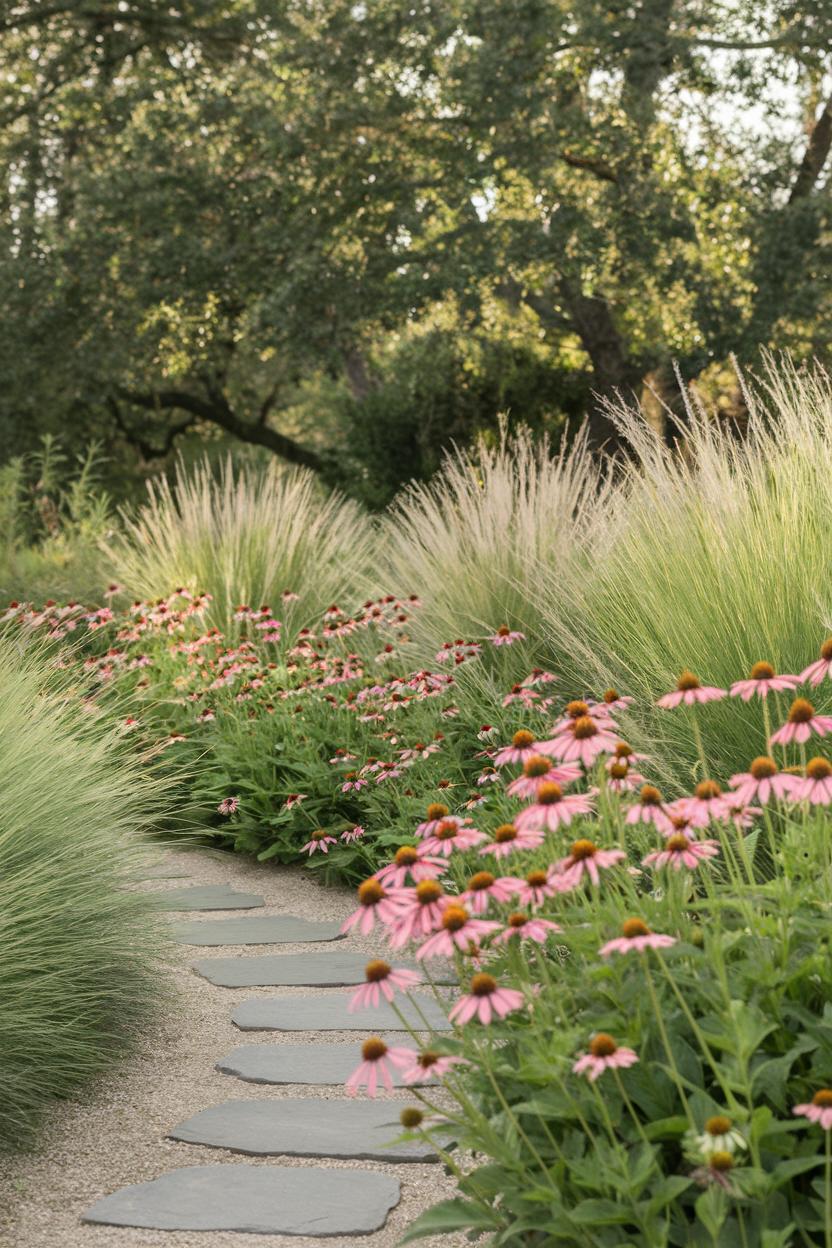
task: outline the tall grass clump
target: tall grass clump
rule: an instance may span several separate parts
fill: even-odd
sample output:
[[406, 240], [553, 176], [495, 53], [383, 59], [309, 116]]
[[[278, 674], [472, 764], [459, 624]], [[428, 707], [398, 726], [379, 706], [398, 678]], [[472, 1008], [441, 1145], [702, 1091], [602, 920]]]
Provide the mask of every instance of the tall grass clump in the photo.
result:
[[[149, 498], [135, 517], [125, 516], [124, 532], [107, 547], [118, 578], [132, 594], [144, 599], [166, 596], [176, 587], [209, 592], [214, 599], [209, 615], [210, 622], [224, 628], [238, 604], [268, 605], [292, 625], [306, 622], [351, 589], [364, 568], [372, 542], [372, 523], [358, 505], [335, 493], [324, 494], [312, 471], [301, 469], [235, 467], [229, 456], [217, 474], [207, 460], [192, 470], [179, 463], [173, 484], [166, 479], [148, 483]], [[280, 596], [288, 589], [299, 596], [298, 601], [283, 603]]]
[[379, 580], [393, 592], [418, 594], [424, 604], [413, 624], [415, 638], [428, 650], [447, 640], [477, 636], [505, 624], [538, 638], [542, 633], [538, 585], [542, 569], [549, 569], [555, 577], [571, 558], [596, 506], [607, 490], [601, 465], [590, 456], [584, 431], [555, 455], [546, 439], [534, 439], [527, 429], [510, 435], [504, 424], [496, 446], [482, 440], [470, 451], [457, 449], [448, 454], [432, 481], [410, 485], [392, 505], [385, 524]]
[[78, 713], [47, 689], [48, 675], [34, 656], [24, 656], [6, 642], [0, 642], [0, 778], [3, 808], [0, 835], [0, 1152], [26, 1146], [44, 1113], [56, 1099], [66, 1097], [124, 1048], [148, 1011], [155, 992], [154, 952], [156, 937], [147, 895], [124, 886], [146, 860], [140, 839], [157, 804], [148, 780], [97, 731], [73, 722]]
[[[779, 673], [800, 673], [815, 656], [832, 627], [832, 383], [821, 369], [797, 371], [790, 363], [768, 361], [762, 376], [746, 394], [749, 421], [742, 435], [690, 404], [683, 444], [674, 450], [661, 443], [637, 412], [621, 409], [613, 413], [635, 452], [617, 489], [602, 502], [586, 532], [582, 557], [543, 577], [542, 613], [565, 683], [580, 690], [611, 684], [648, 702], [674, 687], [682, 666], [693, 670], [706, 683], [725, 687], [759, 661], [769, 661]], [[749, 705], [733, 697], [709, 707], [702, 719], [708, 768], [729, 775], [760, 750], [761, 705], [756, 697]], [[641, 737], [652, 755], [684, 784], [699, 770], [684, 716], [648, 715]], [[784, 719], [790, 701], [782, 697], [779, 706], [769, 699], [773, 728]], [[808, 694], [824, 710], [830, 700], [823, 687]]]

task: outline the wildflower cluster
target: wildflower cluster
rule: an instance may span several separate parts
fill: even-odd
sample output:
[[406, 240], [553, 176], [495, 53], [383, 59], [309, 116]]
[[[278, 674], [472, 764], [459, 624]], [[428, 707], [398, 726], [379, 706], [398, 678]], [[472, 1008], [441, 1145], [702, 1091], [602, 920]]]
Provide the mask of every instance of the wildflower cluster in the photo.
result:
[[[446, 1158], [458, 1174], [460, 1195], [449, 1215], [448, 1230], [467, 1208], [471, 1228], [488, 1228], [507, 1241], [531, 1226], [541, 1242], [665, 1245], [701, 1242], [778, 1245], [832, 1242], [832, 1018], [824, 996], [830, 973], [825, 916], [832, 903], [832, 860], [824, 812], [832, 797], [832, 765], [823, 757], [806, 758], [806, 741], [826, 736], [832, 723], [799, 695], [774, 731], [763, 717], [760, 755], [724, 783], [704, 776], [689, 793], [668, 800], [650, 777], [650, 759], [627, 744], [622, 724], [637, 708], [611, 690], [602, 699], [568, 702], [547, 728], [518, 725], [508, 740], [488, 739], [484, 754], [495, 776], [475, 814], [432, 802], [392, 860], [358, 886], [358, 907], [343, 926], [382, 934], [392, 955], [409, 950], [431, 983], [444, 983], [441, 968], [452, 962], [460, 986], [450, 997], [434, 988], [448, 1015], [448, 1030], [391, 1050], [369, 1040], [347, 1088], [375, 1093], [398, 1073], [420, 1102], [420, 1125], [443, 1149], [449, 1126], [462, 1154]], [[832, 676], [832, 643], [800, 676], [780, 676], [764, 663], [729, 690], [706, 685], [688, 671], [658, 704], [669, 712], [696, 716], [724, 697], [758, 702]], [[415, 978], [392, 959], [371, 963], [352, 1008], [371, 1008], [383, 998], [411, 1019], [420, 999]], [[433, 1210], [424, 1228], [442, 1229], [441, 1210]], [[795, 1129], [800, 1121], [816, 1127], [824, 1138]]]

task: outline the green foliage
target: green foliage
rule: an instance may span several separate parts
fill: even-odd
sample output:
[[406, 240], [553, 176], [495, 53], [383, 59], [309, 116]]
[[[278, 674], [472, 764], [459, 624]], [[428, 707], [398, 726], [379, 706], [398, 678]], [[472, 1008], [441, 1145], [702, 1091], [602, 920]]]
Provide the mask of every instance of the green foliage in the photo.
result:
[[[795, 8], [792, 1], [684, 4], [647, 0], [628, 6], [557, 0], [419, 0], [406, 9], [387, 0], [328, 0], [310, 10], [296, 4], [214, 0], [170, 8], [163, 23], [147, 2], [90, 13], [24, 0], [2, 21], [8, 76], [0, 87], [3, 217], [0, 227], [0, 290], [8, 326], [0, 347], [0, 457], [31, 450], [39, 433], [63, 427], [80, 443], [103, 436], [124, 462], [130, 487], [147, 461], [164, 460], [179, 437], [242, 439], [347, 484], [356, 476], [361, 494], [378, 503], [406, 473], [392, 456], [409, 455], [418, 474], [428, 472], [453, 434], [482, 429], [507, 402], [526, 418], [542, 397], [554, 419], [577, 403], [589, 407], [594, 443], [617, 436], [588, 393], [639, 392], [644, 382], [672, 397], [671, 360], [691, 379], [735, 350], [745, 360], [775, 341], [803, 356], [824, 350], [829, 337], [829, 201], [824, 182], [829, 144], [822, 93], [831, 22], [826, 5]], [[436, 361], [390, 371], [399, 343], [439, 326], [449, 340]], [[304, 399], [331, 387], [318, 422], [300, 419]], [[468, 372], [472, 339], [496, 349]], [[393, 427], [386, 446], [372, 435], [387, 412]]]
[[112, 732], [79, 720], [67, 691], [49, 690], [55, 678], [32, 650], [25, 653], [5, 640], [0, 647], [0, 774], [3, 791], [3, 817], [0, 829], [0, 998], [0, 1151], [29, 1145], [33, 1132], [52, 1103], [71, 1094], [129, 1045], [159, 990], [153, 966], [158, 942], [145, 894], [126, 888], [145, 862], [140, 840], [159, 804], [159, 795], [114, 741]]

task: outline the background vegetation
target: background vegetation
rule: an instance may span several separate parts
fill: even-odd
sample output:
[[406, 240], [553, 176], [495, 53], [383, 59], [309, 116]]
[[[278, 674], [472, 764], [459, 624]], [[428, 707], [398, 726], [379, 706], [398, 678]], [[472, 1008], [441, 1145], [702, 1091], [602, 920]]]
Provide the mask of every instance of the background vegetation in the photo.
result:
[[379, 507], [408, 479], [430, 476], [450, 438], [466, 444], [506, 410], [557, 437], [565, 418], [589, 413], [591, 442], [615, 445], [618, 435], [590, 393], [645, 393], [654, 420], [673, 434], [679, 410], [671, 362], [741, 422], [745, 404], [724, 366], [731, 351], [748, 362], [762, 344], [825, 357], [829, 338], [829, 7], [818, 0], [795, 8], [792, 0], [610, 3], [593, 0], [421, 0], [404, 8], [387, 0], [330, 0], [318, 6], [260, 0], [52, 4], [50, 0], [15, 0], [2, 15], [0, 292], [7, 319], [0, 349], [0, 457], [32, 451], [43, 432], [64, 430], [73, 453], [99, 438], [109, 458], [108, 485], [124, 497], [180, 447], [187, 453], [239, 441], [305, 466]]

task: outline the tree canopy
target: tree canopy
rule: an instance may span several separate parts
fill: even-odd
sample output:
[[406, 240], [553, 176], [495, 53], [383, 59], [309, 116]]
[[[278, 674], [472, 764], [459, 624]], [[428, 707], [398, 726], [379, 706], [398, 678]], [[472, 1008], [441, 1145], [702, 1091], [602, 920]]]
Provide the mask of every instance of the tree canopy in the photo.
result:
[[159, 463], [187, 437], [230, 436], [318, 470], [328, 481], [361, 482], [370, 501], [384, 502], [404, 478], [432, 471], [443, 443], [489, 427], [502, 411], [552, 428], [588, 412], [595, 443], [615, 446], [615, 434], [593, 395], [651, 390], [670, 403], [673, 361], [685, 379], [709, 377], [732, 354], [751, 361], [761, 344], [825, 357], [830, 325], [831, 10], [825, 0], [603, 0], [352, 0], [13, 0], [0, 11], [0, 140], [3, 156], [0, 280], [6, 323], [0, 347], [0, 455], [25, 450], [41, 432], [61, 429], [76, 443], [95, 436], [142, 467]]

